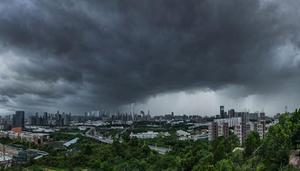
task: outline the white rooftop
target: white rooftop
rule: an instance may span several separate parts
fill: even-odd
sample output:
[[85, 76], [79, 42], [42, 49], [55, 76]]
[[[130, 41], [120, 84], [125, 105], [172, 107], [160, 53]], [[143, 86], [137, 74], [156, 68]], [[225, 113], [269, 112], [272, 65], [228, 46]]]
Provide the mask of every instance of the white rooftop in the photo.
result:
[[79, 138], [75, 138], [63, 144], [64, 146], [68, 147], [73, 144], [78, 143], [76, 142], [80, 139]]
[[6, 155], [5, 156], [1, 155], [0, 158], [0, 162], [2, 162], [12, 160], [12, 158]]

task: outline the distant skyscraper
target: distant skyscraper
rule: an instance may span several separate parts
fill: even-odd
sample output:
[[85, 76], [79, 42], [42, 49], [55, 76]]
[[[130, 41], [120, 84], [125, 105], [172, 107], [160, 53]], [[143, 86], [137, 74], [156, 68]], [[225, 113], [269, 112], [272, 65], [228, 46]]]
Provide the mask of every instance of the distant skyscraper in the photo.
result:
[[265, 114], [266, 113], [262, 112], [260, 114], [260, 120], [265, 120]]
[[71, 119], [71, 113], [67, 114], [64, 114], [62, 115], [63, 119], [63, 125], [70, 125]]
[[24, 118], [25, 112], [23, 111], [16, 111], [15, 115], [13, 115], [13, 127], [17, 127], [24, 128], [25, 124], [24, 123]]
[[235, 117], [235, 110], [234, 109], [230, 109], [228, 112], [229, 119], [230, 118]]
[[48, 125], [48, 113], [46, 111], [43, 116], [43, 125]]
[[225, 118], [225, 113], [224, 106], [220, 106], [220, 116], [221, 118]]
[[135, 118], [133, 117], [135, 117], [134, 114], [134, 107], [135, 103], [131, 103], [131, 112], [132, 120], [133, 122]]

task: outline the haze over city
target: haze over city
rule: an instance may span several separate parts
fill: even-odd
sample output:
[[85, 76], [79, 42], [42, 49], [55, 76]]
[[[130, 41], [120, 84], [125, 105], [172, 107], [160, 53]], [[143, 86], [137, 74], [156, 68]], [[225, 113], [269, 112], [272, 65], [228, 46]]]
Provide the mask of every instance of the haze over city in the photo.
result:
[[29, 0], [25, 1], [11, 0], [2, 0], [0, 4], [0, 114], [7, 114], [17, 110], [34, 111], [65, 111], [77, 114], [98, 109], [109, 109], [128, 110], [128, 105], [135, 102], [137, 110], [150, 110], [154, 114], [162, 114], [166, 113], [216, 115], [220, 105], [239, 110], [263, 111], [270, 115], [284, 111], [286, 104], [291, 112], [300, 105], [299, 98], [300, 68], [299, 43], [299, 1], [295, 0], [282, 1], [278, 0], [225, 0], [187, 1], [183, 4], [181, 0], [147, 1], [133, 1], [127, 4], [124, 0], [102, 1], [93, 1]]

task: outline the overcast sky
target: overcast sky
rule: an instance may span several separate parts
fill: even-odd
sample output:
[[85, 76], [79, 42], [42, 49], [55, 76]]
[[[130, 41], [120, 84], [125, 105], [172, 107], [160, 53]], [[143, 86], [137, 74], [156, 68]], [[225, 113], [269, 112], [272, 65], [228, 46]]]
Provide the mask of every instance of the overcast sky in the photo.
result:
[[300, 0], [158, 0], [88, 0], [84, 1], [68, 0], [0, 0], [0, 110], [2, 114], [21, 109], [28, 111], [54, 111], [58, 110], [76, 113], [98, 109], [111, 109], [128, 110], [127, 104], [136, 103], [136, 110], [150, 110], [154, 114], [162, 114], [173, 111], [177, 114], [195, 114], [208, 115], [217, 114], [220, 105], [225, 105], [226, 109], [234, 108], [238, 110], [263, 111], [270, 115], [283, 111], [286, 104], [291, 111], [300, 106], [300, 56], [299, 52], [300, 38], [300, 20]]

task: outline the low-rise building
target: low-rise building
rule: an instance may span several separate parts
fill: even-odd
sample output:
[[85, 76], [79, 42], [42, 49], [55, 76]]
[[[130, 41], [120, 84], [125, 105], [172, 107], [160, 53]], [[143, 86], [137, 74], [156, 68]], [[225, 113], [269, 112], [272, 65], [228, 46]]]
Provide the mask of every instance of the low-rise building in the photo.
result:
[[157, 137], [159, 133], [158, 132], [148, 131], [146, 132], [144, 132], [135, 134], [131, 132], [130, 137], [131, 138], [135, 137], [139, 139], [150, 139], [155, 138]]
[[183, 141], [191, 139], [191, 134], [188, 132], [181, 130], [177, 130], [176, 132], [176, 136], [177, 135], [179, 140]]
[[190, 136], [190, 133], [187, 132], [182, 130], [177, 130], [176, 133], [177, 136]]

